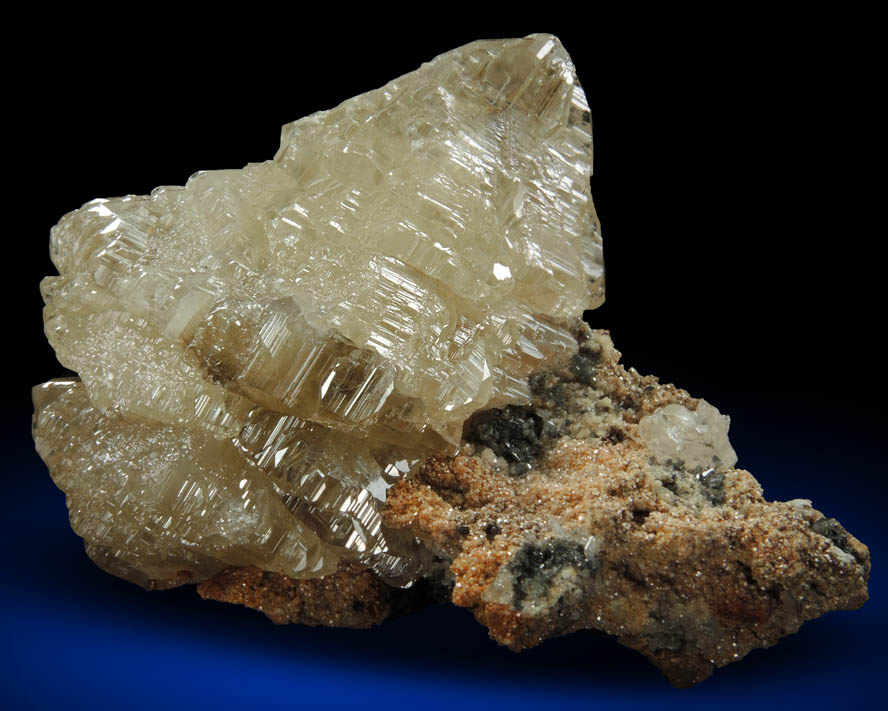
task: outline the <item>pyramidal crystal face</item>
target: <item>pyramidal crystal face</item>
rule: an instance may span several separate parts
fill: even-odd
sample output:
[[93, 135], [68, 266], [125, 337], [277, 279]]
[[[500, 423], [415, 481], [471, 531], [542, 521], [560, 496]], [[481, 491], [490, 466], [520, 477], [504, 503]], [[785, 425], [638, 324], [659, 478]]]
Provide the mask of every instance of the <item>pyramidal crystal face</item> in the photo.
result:
[[406, 475], [423, 455], [453, 449], [467, 417], [481, 408], [528, 400], [527, 375], [577, 346], [566, 325], [603, 301], [602, 245], [590, 194], [591, 130], [589, 108], [570, 59], [556, 37], [535, 35], [522, 39], [476, 42], [445, 54], [380, 88], [285, 126], [275, 159], [243, 168], [195, 173], [184, 187], [159, 187], [149, 195], [95, 200], [64, 216], [51, 233], [51, 255], [60, 275], [43, 279], [45, 331], [61, 362], [80, 376], [35, 387], [35, 439], [53, 477], [68, 496], [72, 524], [95, 561], [112, 572], [148, 586], [206, 579], [228, 565], [252, 565], [298, 578], [324, 575], [336, 569], [341, 558], [355, 560], [401, 585], [413, 579], [420, 564], [409, 540], [384, 529], [380, 514], [387, 488]]

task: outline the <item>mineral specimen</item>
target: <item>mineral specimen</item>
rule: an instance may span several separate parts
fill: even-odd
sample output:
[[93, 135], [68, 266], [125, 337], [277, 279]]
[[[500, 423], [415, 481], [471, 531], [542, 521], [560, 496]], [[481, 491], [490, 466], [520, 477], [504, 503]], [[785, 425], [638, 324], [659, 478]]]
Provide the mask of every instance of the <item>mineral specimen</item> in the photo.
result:
[[36, 447], [67, 497], [71, 522], [98, 566], [150, 589], [197, 582], [200, 595], [259, 608], [275, 621], [365, 627], [434, 599], [470, 607], [499, 642], [518, 650], [573, 629], [600, 628], [645, 653], [677, 684], [691, 683], [827, 610], [859, 606], [866, 598], [868, 549], [805, 501], [767, 504], [750, 474], [734, 468], [737, 458], [727, 439], [728, 419], [707, 403], [621, 367], [606, 332], [589, 330], [579, 318], [603, 301], [602, 247], [590, 192], [591, 116], [572, 63], [556, 37], [535, 34], [524, 39], [477, 42], [447, 53], [379, 89], [287, 125], [275, 159], [239, 170], [196, 173], [184, 187], [159, 187], [149, 195], [94, 201], [63, 217], [51, 234], [51, 255], [60, 275], [43, 280], [46, 333], [61, 362], [80, 377], [55, 379], [34, 388]]
[[[423, 454], [455, 449], [465, 417], [484, 406], [529, 399], [526, 376], [574, 343], [564, 325], [604, 299], [601, 242], [589, 190], [591, 159], [590, 113], [572, 64], [557, 39], [542, 35], [521, 40], [476, 43], [443, 56], [384, 87], [285, 126], [276, 158], [238, 171], [198, 172], [185, 187], [161, 187], [148, 196], [94, 201], [65, 216], [51, 233], [51, 255], [60, 275], [43, 280], [46, 333], [61, 362], [80, 375], [80, 382], [49, 382], [39, 394], [38, 447], [70, 499], [73, 525], [101, 566], [146, 584], [182, 573], [202, 580], [226, 566], [249, 563], [295, 577], [329, 574], [343, 557], [362, 561], [393, 582], [415, 578], [415, 560], [381, 528], [380, 511], [387, 487], [408, 473]], [[70, 450], [52, 455], [49, 442], [70, 440]]]

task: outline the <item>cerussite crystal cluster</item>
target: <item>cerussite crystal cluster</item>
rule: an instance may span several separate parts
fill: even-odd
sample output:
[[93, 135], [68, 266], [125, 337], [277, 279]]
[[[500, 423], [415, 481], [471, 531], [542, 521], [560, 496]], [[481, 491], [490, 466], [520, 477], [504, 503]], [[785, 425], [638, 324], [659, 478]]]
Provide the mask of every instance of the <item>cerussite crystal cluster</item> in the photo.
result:
[[440, 56], [385, 86], [285, 126], [275, 159], [236, 170], [195, 173], [184, 187], [159, 187], [149, 195], [93, 201], [63, 217], [51, 233], [51, 255], [60, 275], [43, 279], [46, 333], [61, 362], [80, 376], [53, 380], [34, 388], [36, 447], [68, 501], [71, 523], [98, 566], [151, 589], [196, 583], [202, 596], [254, 606], [277, 621], [366, 627], [406, 608], [446, 599], [471, 608], [496, 640], [516, 650], [577, 628], [600, 628], [646, 654], [677, 684], [689, 684], [830, 609], [858, 607], [865, 600], [870, 558], [866, 547], [804, 500], [768, 504], [727, 441], [728, 418], [681, 390], [623, 368], [606, 332], [588, 330], [580, 317], [604, 301], [602, 245], [589, 188], [592, 157], [590, 112], [571, 60], [555, 36], [534, 35], [521, 39], [476, 42]]

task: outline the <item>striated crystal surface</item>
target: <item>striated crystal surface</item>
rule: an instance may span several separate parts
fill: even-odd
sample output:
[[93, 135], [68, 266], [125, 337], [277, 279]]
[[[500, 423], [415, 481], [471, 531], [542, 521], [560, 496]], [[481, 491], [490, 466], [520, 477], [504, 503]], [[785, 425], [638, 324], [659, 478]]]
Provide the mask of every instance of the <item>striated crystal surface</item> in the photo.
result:
[[426, 454], [453, 450], [467, 417], [480, 408], [530, 400], [526, 375], [577, 347], [567, 324], [603, 301], [602, 245], [589, 188], [591, 145], [590, 113], [572, 63], [558, 40], [548, 34], [521, 39], [476, 42], [438, 57], [386, 86], [286, 125], [275, 158], [242, 169], [198, 172], [182, 187], [161, 186], [148, 195], [95, 200], [64, 216], [51, 233], [51, 255], [60, 275], [43, 279], [45, 331], [62, 364], [80, 375], [35, 387], [35, 440], [54, 478], [68, 496], [72, 524], [98, 564], [148, 587], [206, 579], [228, 565], [253, 565], [296, 578], [326, 575], [344, 558], [369, 566], [385, 579], [406, 585], [416, 576], [421, 557], [412, 552], [410, 537], [386, 530], [380, 515], [387, 490]]
[[803, 499], [769, 502], [750, 473], [737, 468], [726, 416], [688, 392], [623, 366], [607, 332], [590, 330], [578, 317], [604, 299], [601, 241], [589, 191], [591, 137], [588, 106], [569, 58], [555, 37], [537, 34], [523, 39], [476, 42], [446, 54], [383, 87], [286, 126], [275, 158], [237, 170], [196, 173], [184, 187], [159, 187], [151, 195], [96, 200], [63, 217], [51, 233], [51, 254], [60, 274], [43, 280], [46, 332], [62, 363], [78, 373], [33, 388], [35, 445], [67, 498], [72, 526], [99, 567], [151, 589], [196, 582], [200, 596], [259, 609], [277, 623], [364, 627], [444, 599], [469, 609], [495, 640], [516, 652], [578, 629], [599, 629], [645, 655], [677, 686], [688, 686], [832, 609], [856, 609], [867, 600], [871, 553], [844, 526]]

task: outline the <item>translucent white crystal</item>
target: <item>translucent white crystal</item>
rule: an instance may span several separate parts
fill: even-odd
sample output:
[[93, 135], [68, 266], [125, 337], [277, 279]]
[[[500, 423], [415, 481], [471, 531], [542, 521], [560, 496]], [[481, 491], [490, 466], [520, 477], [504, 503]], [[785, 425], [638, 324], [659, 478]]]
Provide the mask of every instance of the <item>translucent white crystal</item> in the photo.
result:
[[[386, 489], [422, 455], [455, 446], [465, 418], [481, 407], [528, 398], [527, 373], [576, 345], [566, 324], [603, 301], [602, 244], [589, 190], [591, 135], [589, 108], [568, 55], [555, 37], [535, 35], [523, 39], [477, 42], [447, 53], [379, 89], [286, 125], [275, 159], [236, 170], [197, 172], [184, 187], [159, 187], [152, 194], [93, 201], [63, 217], [51, 234], [51, 256], [60, 274], [42, 281], [46, 333], [61, 362], [78, 373], [83, 384], [49, 383], [39, 399], [36, 436], [57, 483], [68, 492], [78, 533], [113, 552], [102, 557], [156, 578], [178, 566], [203, 575], [222, 564], [244, 559], [290, 575], [319, 575], [343, 555], [357, 557], [391, 578], [404, 577], [408, 568], [382, 530], [379, 513]], [[272, 538], [234, 543], [216, 523], [236, 509]], [[79, 459], [55, 455], [65, 439], [78, 441]], [[172, 520], [140, 548], [131, 536]], [[165, 462], [143, 487], [135, 471]], [[200, 510], [200, 525], [183, 523], [181, 511]], [[102, 510], [114, 525], [88, 525]], [[110, 433], [94, 443], [86, 435], [90, 428]], [[204, 485], [184, 485], [206, 469]], [[241, 480], [263, 493], [246, 497]], [[279, 528], [294, 540], [275, 543]]]
[[662, 465], [671, 462], [688, 470], [704, 469], [721, 466], [732, 467], [738, 460], [728, 438], [730, 416], [720, 414], [717, 408], [702, 400], [696, 410], [692, 411], [681, 405], [673, 403], [660, 408], [652, 414], [642, 418], [639, 423], [639, 429], [642, 439], [654, 458]]
[[148, 196], [95, 201], [65, 216], [53, 230], [51, 254], [61, 276], [44, 279], [46, 332], [62, 363], [80, 373], [95, 403], [170, 423], [188, 422], [232, 435], [243, 421], [243, 397], [271, 409], [341, 428], [362, 431], [403, 443], [405, 438], [456, 440], [458, 422], [494, 398], [527, 394], [517, 378], [572, 343], [561, 323], [602, 302], [601, 244], [589, 191], [591, 140], [588, 106], [568, 57], [555, 38], [542, 35], [520, 40], [476, 43], [447, 54], [379, 89], [285, 126], [276, 159], [237, 170], [199, 172], [183, 187], [161, 187]]

